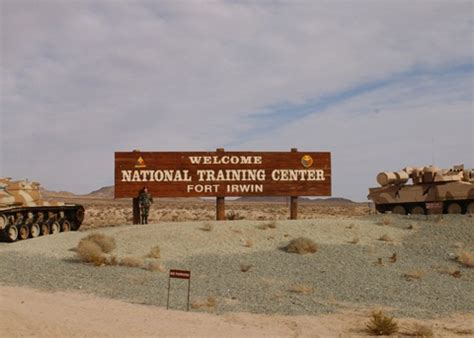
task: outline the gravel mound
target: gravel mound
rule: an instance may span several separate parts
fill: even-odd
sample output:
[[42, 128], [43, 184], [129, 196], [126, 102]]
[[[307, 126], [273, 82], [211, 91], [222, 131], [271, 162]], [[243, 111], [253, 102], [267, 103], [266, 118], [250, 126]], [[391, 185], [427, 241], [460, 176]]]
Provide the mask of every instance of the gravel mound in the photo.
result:
[[[246, 221], [216, 222], [212, 231], [201, 231], [203, 222], [165, 223], [135, 226], [121, 226], [100, 230], [116, 239], [117, 248], [111, 253], [119, 257], [128, 256], [144, 258], [153, 246], [160, 246], [161, 262], [165, 268], [192, 270], [191, 301], [214, 296], [217, 302], [215, 307], [198, 309], [220, 313], [239, 311], [273, 314], [320, 314], [348, 308], [370, 308], [381, 306], [392, 308], [397, 316], [430, 317], [457, 312], [474, 312], [474, 269], [463, 266], [454, 260], [460, 250], [474, 251], [474, 219], [466, 217], [446, 216], [442, 219], [409, 218], [405, 216], [390, 216], [390, 222], [378, 214], [354, 219], [326, 219], [291, 221], [278, 221], [275, 229], [258, 227], [262, 223]], [[138, 303], [166, 306], [168, 278], [167, 273], [147, 271], [143, 269], [118, 266], [94, 266], [78, 262], [72, 248], [90, 232], [61, 234], [10, 244], [0, 243], [0, 284], [19, 285], [51, 290], [79, 290]], [[290, 240], [301, 236], [311, 238], [320, 247], [316, 253], [309, 255], [290, 254], [281, 250]], [[171, 280], [171, 308], [186, 309], [187, 280]], [[421, 278], [409, 281], [403, 275], [414, 271], [421, 272]], [[388, 243], [377, 239], [386, 234], [394, 240]], [[242, 244], [245, 239], [252, 239], [253, 244], [250, 248]], [[241, 271], [241, 264], [252, 266], [245, 272]], [[313, 292], [298, 292], [297, 285]], [[457, 278], [447, 272], [460, 270]], [[360, 240], [356, 244], [350, 242], [355, 236]]]

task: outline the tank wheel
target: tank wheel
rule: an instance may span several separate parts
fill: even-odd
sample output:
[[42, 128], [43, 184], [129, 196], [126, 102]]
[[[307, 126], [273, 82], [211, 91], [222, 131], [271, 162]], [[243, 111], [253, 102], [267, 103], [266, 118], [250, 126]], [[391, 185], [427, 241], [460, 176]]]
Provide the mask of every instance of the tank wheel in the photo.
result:
[[39, 236], [41, 232], [41, 229], [38, 223], [35, 223], [30, 226], [30, 236], [33, 238], [35, 238]]
[[395, 206], [392, 210], [393, 215], [394, 214], [398, 214], [405, 215], [406, 213], [405, 207], [401, 205], [399, 205]]
[[467, 214], [474, 215], [474, 202], [470, 202], [467, 206], [466, 212]]
[[413, 206], [411, 210], [411, 214], [417, 215], [421, 215], [425, 214], [425, 209], [421, 206]]
[[62, 224], [61, 227], [61, 231], [64, 232], [69, 232], [71, 229], [71, 225], [69, 221], [65, 220]]
[[462, 213], [462, 209], [460, 205], [461, 204], [456, 203], [452, 203], [448, 205], [447, 212], [449, 214], [460, 214]]
[[6, 239], [10, 242], [15, 242], [18, 238], [18, 229], [16, 226], [12, 225], [7, 227], [7, 231], [5, 232], [6, 236]]
[[41, 226], [41, 235], [49, 235], [51, 233], [51, 229], [48, 223], [43, 223]]
[[51, 234], [56, 234], [60, 232], [60, 224], [57, 222], [53, 222], [51, 225]]
[[84, 210], [81, 208], [79, 208], [76, 212], [76, 218], [79, 223], [83, 223], [82, 222], [84, 219]]
[[25, 224], [24, 224], [20, 226], [19, 231], [19, 238], [22, 240], [24, 240], [28, 238], [30, 233], [28, 226]]

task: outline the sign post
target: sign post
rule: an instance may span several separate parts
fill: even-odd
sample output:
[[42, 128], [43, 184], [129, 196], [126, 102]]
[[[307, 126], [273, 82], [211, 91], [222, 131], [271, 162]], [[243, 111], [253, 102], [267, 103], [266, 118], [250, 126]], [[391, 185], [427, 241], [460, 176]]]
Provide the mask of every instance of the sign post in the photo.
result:
[[133, 207], [134, 222], [139, 223], [139, 212], [137, 196], [144, 187], [148, 187], [148, 192], [154, 197], [216, 197], [216, 220], [225, 220], [225, 196], [281, 196], [290, 197], [290, 219], [298, 219], [298, 196], [331, 196], [331, 154], [327, 152], [299, 152], [295, 147], [289, 152], [226, 152], [222, 147], [213, 152], [143, 152], [139, 151], [115, 153], [115, 198], [134, 198]]
[[170, 286], [170, 282], [171, 278], [186, 279], [188, 280], [187, 304], [187, 311], [189, 311], [190, 297], [190, 287], [191, 271], [185, 270], [183, 270], [171, 269], [169, 275], [168, 287], [167, 302], [167, 309], [169, 309], [169, 304]]

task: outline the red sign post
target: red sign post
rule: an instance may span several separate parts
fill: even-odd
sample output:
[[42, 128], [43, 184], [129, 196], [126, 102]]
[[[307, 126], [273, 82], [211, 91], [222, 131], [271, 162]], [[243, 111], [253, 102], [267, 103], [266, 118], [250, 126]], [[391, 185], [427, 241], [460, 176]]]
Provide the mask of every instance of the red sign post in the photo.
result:
[[167, 308], [168, 310], [169, 306], [170, 284], [171, 278], [183, 279], [187, 279], [188, 281], [187, 305], [187, 311], [189, 311], [190, 295], [190, 287], [191, 271], [185, 270], [183, 270], [171, 269], [169, 275], [168, 287], [167, 304]]

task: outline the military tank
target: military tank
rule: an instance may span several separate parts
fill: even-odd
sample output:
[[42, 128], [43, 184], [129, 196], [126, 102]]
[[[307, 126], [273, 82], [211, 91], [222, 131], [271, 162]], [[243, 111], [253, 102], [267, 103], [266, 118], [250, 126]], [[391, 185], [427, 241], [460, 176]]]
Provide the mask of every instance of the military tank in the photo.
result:
[[36, 182], [29, 182], [24, 180], [18, 181], [13, 181], [9, 178], [0, 178], [0, 238], [4, 241], [13, 242], [19, 239], [23, 240], [29, 238], [33, 238], [43, 235], [54, 234], [74, 230], [78, 230], [81, 225], [84, 218], [84, 209], [81, 205], [58, 202], [49, 202], [42, 199], [40, 191], [40, 184]]
[[435, 166], [428, 166], [421, 168], [408, 167], [396, 172], [382, 172], [377, 175], [377, 181], [381, 187], [370, 188], [368, 198], [374, 202], [376, 210], [381, 213], [391, 212], [397, 214], [419, 214], [436, 213], [459, 214], [463, 213], [474, 214], [474, 169], [464, 169], [464, 165], [457, 165], [450, 169], [441, 169]]

